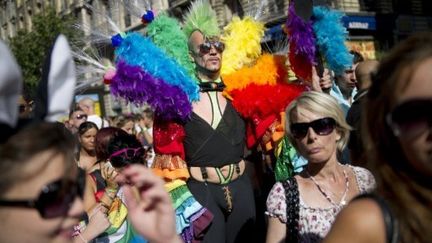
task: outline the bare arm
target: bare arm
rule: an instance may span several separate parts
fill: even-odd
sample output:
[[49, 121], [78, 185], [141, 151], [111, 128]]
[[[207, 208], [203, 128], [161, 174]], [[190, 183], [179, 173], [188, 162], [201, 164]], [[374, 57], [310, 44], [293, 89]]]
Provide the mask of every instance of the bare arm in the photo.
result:
[[278, 218], [274, 217], [268, 217], [268, 226], [266, 239], [266, 243], [275, 243], [284, 242], [286, 237], [286, 224], [282, 223]]
[[346, 242], [357, 243], [386, 243], [385, 226], [381, 210], [377, 204], [373, 200], [367, 199], [361, 199], [352, 202], [344, 209], [338, 215], [330, 231], [326, 237], [323, 243], [342, 243]]

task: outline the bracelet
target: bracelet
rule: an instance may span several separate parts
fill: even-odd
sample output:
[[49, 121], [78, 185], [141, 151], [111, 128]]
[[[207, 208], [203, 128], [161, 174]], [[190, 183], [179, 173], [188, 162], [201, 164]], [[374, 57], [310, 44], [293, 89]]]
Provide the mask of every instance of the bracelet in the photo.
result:
[[88, 243], [88, 241], [84, 238], [80, 232], [79, 231], [78, 235], [80, 238], [84, 243]]
[[111, 199], [114, 199], [115, 198], [117, 193], [117, 189], [112, 189], [106, 188], [105, 191], [106, 195]]

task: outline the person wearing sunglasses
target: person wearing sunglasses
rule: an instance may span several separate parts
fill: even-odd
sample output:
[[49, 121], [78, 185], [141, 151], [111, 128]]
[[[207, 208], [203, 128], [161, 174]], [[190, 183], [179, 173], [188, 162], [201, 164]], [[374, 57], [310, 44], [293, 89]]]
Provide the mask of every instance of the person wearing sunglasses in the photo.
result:
[[76, 108], [71, 110], [69, 114], [68, 127], [73, 134], [76, 134], [78, 131], [79, 126], [84, 122], [88, 121], [87, 120], [87, 116], [84, 111], [78, 107]]
[[303, 171], [284, 182], [278, 182], [274, 185], [267, 198], [267, 213], [269, 220], [267, 235], [267, 242], [280, 242], [287, 238], [289, 242], [318, 242], [323, 239], [329, 230], [338, 212], [356, 195], [373, 190], [375, 182], [371, 173], [366, 169], [349, 165], [342, 165], [338, 159], [348, 140], [350, 128], [346, 122], [344, 114], [336, 99], [325, 93], [314, 91], [304, 93], [294, 100], [286, 109], [286, 117], [287, 137], [301, 156], [309, 162]]
[[132, 232], [130, 223], [127, 219], [128, 213], [123, 192], [116, 181], [116, 177], [127, 165], [134, 164], [143, 164], [144, 160], [145, 152], [141, 144], [134, 135], [128, 134], [120, 128], [108, 127], [100, 130], [96, 136], [96, 150], [98, 162], [87, 177], [87, 188], [84, 199], [84, 203], [87, 214], [90, 215], [93, 209], [99, 205], [104, 206], [108, 218], [111, 224], [109, 228], [95, 239], [95, 242], [116, 242], [120, 240], [137, 242], [143, 242], [144, 240], [136, 234]]
[[[224, 43], [220, 41], [217, 31], [212, 32], [195, 25], [196, 21], [189, 20], [193, 18], [190, 14], [186, 22], [194, 26], [190, 32], [186, 34], [189, 39], [189, 53], [195, 64], [196, 76], [199, 80], [200, 92], [200, 99], [192, 104], [193, 110], [191, 117], [184, 126], [186, 135], [183, 142], [186, 156], [186, 161], [190, 175], [187, 185], [192, 194], [200, 204], [209, 210], [213, 215], [213, 219], [202, 240], [204, 242], [249, 242], [254, 240], [253, 236], [255, 220], [255, 206], [252, 185], [249, 179], [244, 173], [246, 164], [243, 159], [245, 144], [245, 124], [230, 102], [222, 94], [224, 87], [220, 74], [222, 62], [222, 54], [225, 48]], [[216, 23], [216, 29], [218, 28], [216, 20], [209, 17], [211, 23]], [[212, 9], [208, 10], [213, 13]]]
[[432, 32], [415, 34], [399, 44], [381, 61], [363, 107], [365, 116], [363, 123], [363, 139], [369, 166], [375, 174], [377, 179], [377, 188], [374, 194], [366, 195], [356, 200], [352, 201], [336, 220], [335, 224], [325, 242], [345, 242], [349, 235], [349, 242], [371, 242], [375, 243], [394, 242], [430, 242], [432, 238], [431, 224], [432, 220], [432, 189], [431, 185], [432, 167], [432, 109]]
[[83, 204], [82, 200], [83, 188], [82, 183], [78, 182], [78, 168], [74, 162], [73, 149], [73, 138], [63, 125], [59, 123], [53, 123], [39, 122], [24, 128], [14, 135], [5, 143], [0, 145], [0, 217], [2, 221], [0, 229], [0, 242], [72, 242], [73, 225], [77, 224], [83, 212]]

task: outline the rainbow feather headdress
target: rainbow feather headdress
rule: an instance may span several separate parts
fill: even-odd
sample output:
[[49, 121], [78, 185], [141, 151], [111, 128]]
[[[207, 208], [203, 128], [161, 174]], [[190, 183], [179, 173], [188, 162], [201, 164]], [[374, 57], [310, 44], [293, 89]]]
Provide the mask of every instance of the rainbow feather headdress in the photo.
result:
[[184, 22], [183, 26], [183, 30], [187, 38], [189, 38], [193, 32], [198, 30], [200, 32], [207, 38], [218, 36], [220, 35], [220, 31], [219, 26], [217, 21], [217, 17], [216, 13], [211, 6], [208, 0], [197, 0], [192, 3], [187, 14], [185, 16], [183, 22]]
[[[347, 36], [347, 32], [341, 21], [342, 13], [323, 6], [315, 6], [312, 10], [313, 15], [310, 20], [305, 21], [295, 13], [294, 1], [290, 1], [286, 26], [288, 31], [289, 41], [289, 59], [292, 69], [298, 77], [307, 80], [311, 80], [312, 72], [311, 74], [312, 67], [318, 63], [317, 56], [322, 56], [325, 62], [331, 70], [333, 70], [336, 74], [340, 74], [351, 66], [353, 57], [349, 52], [344, 42]], [[318, 51], [321, 55], [317, 55]]]

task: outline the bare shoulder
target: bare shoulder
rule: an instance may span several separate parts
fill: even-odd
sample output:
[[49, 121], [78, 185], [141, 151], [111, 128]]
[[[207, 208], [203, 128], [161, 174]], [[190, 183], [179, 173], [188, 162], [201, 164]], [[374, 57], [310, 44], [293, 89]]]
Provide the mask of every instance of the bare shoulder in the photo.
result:
[[324, 242], [332, 242], [336, 243], [341, 242], [345, 242], [349, 239], [350, 242], [357, 243], [365, 242], [372, 243], [385, 243], [386, 238], [384, 221], [380, 207], [374, 200], [366, 198], [364, 199], [358, 199], [353, 201], [339, 213], [331, 229]]

